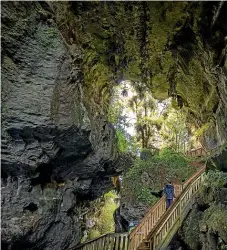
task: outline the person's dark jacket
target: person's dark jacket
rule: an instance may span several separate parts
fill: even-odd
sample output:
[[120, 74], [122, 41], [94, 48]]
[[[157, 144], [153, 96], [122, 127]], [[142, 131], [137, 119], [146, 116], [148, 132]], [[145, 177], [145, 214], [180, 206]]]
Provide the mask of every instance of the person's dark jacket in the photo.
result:
[[174, 186], [171, 184], [167, 184], [166, 186], [165, 184], [164, 193], [166, 195], [166, 199], [173, 199], [174, 195]]

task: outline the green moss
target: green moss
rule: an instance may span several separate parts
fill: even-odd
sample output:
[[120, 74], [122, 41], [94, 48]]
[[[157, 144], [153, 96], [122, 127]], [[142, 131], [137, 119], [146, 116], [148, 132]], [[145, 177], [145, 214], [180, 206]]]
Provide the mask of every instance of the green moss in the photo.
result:
[[199, 119], [205, 122], [209, 120], [213, 115], [213, 110], [216, 105], [218, 101], [215, 87], [216, 83], [214, 78], [209, 71], [204, 73], [204, 68], [201, 58], [193, 57], [189, 63], [187, 70], [188, 70], [188, 74], [184, 73], [183, 69], [179, 69], [176, 77], [176, 90], [179, 95], [184, 99], [182, 100], [187, 100], [187, 104], [189, 107], [190, 111], [194, 113]]
[[117, 139], [117, 146], [119, 151], [121, 152], [125, 152], [127, 151], [129, 146], [129, 142], [127, 140], [125, 135], [119, 130], [116, 131]]
[[197, 130], [195, 131], [194, 136], [198, 137], [198, 138], [203, 135], [204, 135], [205, 132], [208, 131], [211, 125], [210, 123], [206, 123], [201, 126], [203, 127], [201, 127]]
[[168, 90], [169, 88], [167, 76], [160, 73], [160, 74], [155, 75], [152, 79], [152, 88], [151, 86], [153, 97], [157, 99], [163, 100], [168, 98]]
[[98, 199], [93, 201], [92, 203], [90, 212], [86, 215], [86, 219], [92, 221], [93, 223], [93, 227], [89, 230], [88, 228], [88, 234], [87, 239], [85, 236], [82, 241], [90, 240], [95, 238], [103, 234], [114, 232], [115, 227], [114, 224], [114, 220], [113, 215], [118, 206], [116, 202], [117, 196], [113, 191], [111, 191], [107, 193], [102, 197]]
[[[215, 55], [204, 47], [200, 34], [200, 18], [203, 12], [203, 3], [179, 2], [142, 2], [132, 3], [116, 2], [110, 3], [94, 2], [89, 5], [82, 3], [78, 4], [76, 11], [72, 12], [69, 3], [60, 3], [55, 5], [58, 7], [57, 16], [62, 32], [68, 43], [71, 39], [83, 50], [83, 58], [82, 69], [84, 77], [84, 85], [88, 107], [92, 102], [93, 112], [106, 113], [109, 107], [111, 92], [117, 81], [124, 79], [142, 81], [150, 88], [155, 98], [162, 100], [168, 98], [168, 90], [171, 89], [172, 94], [179, 95], [184, 102], [184, 108], [188, 108], [195, 119], [207, 123], [212, 116], [218, 101], [218, 96], [216, 92], [216, 77], [213, 73], [213, 62]], [[189, 28], [192, 35], [192, 40], [181, 42], [181, 36], [187, 35]], [[178, 108], [177, 103], [173, 99], [173, 107]], [[63, 15], [64, 11], [67, 15]]]
[[98, 230], [94, 229], [92, 229], [89, 231], [88, 238], [90, 239], [94, 239], [100, 236], [101, 236], [101, 234]]
[[183, 237], [184, 241], [190, 248], [191, 249], [199, 249], [199, 241], [195, 239], [199, 239], [200, 231], [200, 225], [199, 223], [202, 217], [202, 213], [198, 211], [195, 209], [194, 208], [186, 220], [184, 221], [182, 229]]

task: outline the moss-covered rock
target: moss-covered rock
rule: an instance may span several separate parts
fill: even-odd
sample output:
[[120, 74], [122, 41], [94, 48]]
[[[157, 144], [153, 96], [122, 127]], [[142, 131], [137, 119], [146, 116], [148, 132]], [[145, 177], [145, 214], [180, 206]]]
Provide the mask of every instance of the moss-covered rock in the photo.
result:
[[195, 206], [192, 210], [184, 223], [182, 228], [181, 231], [181, 236], [184, 240], [184, 241], [190, 248], [191, 249], [196, 250], [200, 250], [201, 249], [200, 232], [200, 226], [199, 222], [202, 218], [202, 212], [200, 211], [199, 210], [197, 206]]
[[227, 209], [226, 205], [227, 199], [227, 174], [217, 171], [209, 171], [206, 176], [198, 198], [198, 202], [194, 204], [193, 208], [190, 212], [188, 216], [183, 223], [183, 225], [180, 231], [181, 239], [193, 250], [201, 249], [204, 250], [221, 249], [225, 249], [227, 245]]
[[[227, 115], [226, 106], [226, 83], [223, 83], [226, 73], [220, 70], [226, 68], [224, 39], [227, 31], [222, 27], [226, 20], [224, 12], [227, 8], [225, 2], [218, 11], [219, 3], [187, 2], [172, 3], [168, 2], [138, 2], [134, 3], [114, 2], [96, 2], [92, 3], [78, 2], [67, 2], [57, 3], [51, 2], [50, 4], [56, 16], [56, 20], [65, 39], [70, 46], [77, 44], [83, 53], [83, 58], [80, 64], [82, 68], [84, 79], [84, 88], [87, 93], [87, 104], [92, 112], [107, 113], [112, 92], [112, 87], [121, 80], [126, 79], [136, 81], [141, 81], [150, 88], [155, 98], [163, 100], [171, 96], [179, 102], [173, 102], [173, 107], [188, 109], [188, 121], [199, 129], [205, 123], [212, 122], [217, 132], [211, 130], [216, 140], [216, 145], [220, 145], [226, 138], [226, 121], [220, 118]], [[211, 147], [208, 141], [201, 134], [201, 139], [207, 148]]]
[[[211, 125], [201, 132], [201, 140], [208, 150], [227, 141], [227, 102], [226, 77], [227, 73], [226, 52], [226, 17], [227, 7], [226, 2], [120, 2], [101, 1], [93, 2], [41, 2], [34, 3], [16, 2], [4, 2], [2, 14], [2, 37], [3, 107], [3, 143], [5, 168], [3, 173], [5, 181], [8, 176], [22, 176], [35, 179], [36, 186], [41, 181], [45, 184], [53, 179], [58, 181], [75, 180], [72, 194], [78, 193], [85, 199], [92, 199], [103, 193], [103, 187], [110, 188], [110, 175], [114, 174], [119, 166], [115, 165], [117, 154], [114, 128], [107, 121], [113, 86], [125, 79], [142, 82], [143, 86], [150, 89], [155, 98], [162, 99], [172, 96], [175, 108], [183, 108], [188, 111], [188, 120], [198, 130], [205, 124]], [[58, 224], [53, 216], [44, 223], [40, 223], [46, 237], [39, 234], [33, 242], [33, 246], [27, 245], [29, 249], [43, 249], [64, 248], [79, 241], [79, 225], [75, 224], [74, 217], [74, 204], [69, 196], [70, 209], [63, 208]], [[5, 193], [4, 206], [9, 206], [7, 189], [14, 194], [12, 204], [19, 204], [24, 201], [19, 198], [19, 186], [24, 187], [21, 180], [9, 180]], [[57, 239], [59, 243], [44, 238], [59, 231], [68, 223], [69, 218], [72, 226], [69, 234], [66, 229], [63, 236]], [[6, 209], [4, 216], [20, 214], [22, 205], [13, 205], [14, 210]], [[32, 234], [28, 226], [19, 239], [29, 241]], [[53, 208], [62, 209], [61, 205], [52, 200]], [[5, 235], [5, 243], [10, 244], [11, 236]], [[26, 185], [26, 197], [33, 196]], [[7, 233], [11, 234], [11, 224], [8, 224]], [[74, 227], [78, 234], [73, 238]], [[43, 192], [39, 190], [37, 196], [41, 197]], [[17, 235], [18, 228], [12, 233]], [[35, 241], [41, 244], [37, 247]], [[14, 220], [12, 226], [16, 225]]]

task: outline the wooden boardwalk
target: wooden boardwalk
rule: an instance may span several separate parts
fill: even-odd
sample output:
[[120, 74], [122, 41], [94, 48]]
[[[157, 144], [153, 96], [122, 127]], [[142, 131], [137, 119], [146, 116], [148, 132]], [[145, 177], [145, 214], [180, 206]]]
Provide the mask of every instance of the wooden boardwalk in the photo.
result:
[[[165, 250], [175, 234], [181, 225], [183, 220], [190, 210], [195, 201], [196, 195], [203, 181], [206, 167], [205, 164], [198, 164], [199, 170], [194, 174], [182, 185], [175, 185], [175, 192], [176, 198], [174, 202], [168, 210], [166, 210], [166, 202], [164, 196], [151, 208], [140, 223], [130, 234], [126, 233], [113, 233], [104, 235], [73, 248], [70, 250]], [[205, 149], [200, 148], [188, 153], [188, 155], [193, 157], [206, 156]]]

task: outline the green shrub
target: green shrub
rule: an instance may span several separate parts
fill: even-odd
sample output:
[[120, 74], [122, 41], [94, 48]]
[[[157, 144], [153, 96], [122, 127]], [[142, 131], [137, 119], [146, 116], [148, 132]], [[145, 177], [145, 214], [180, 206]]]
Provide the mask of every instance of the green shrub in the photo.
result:
[[113, 215], [115, 210], [117, 209], [118, 205], [116, 202], [117, 195], [113, 192], [115, 191], [111, 191], [107, 193], [102, 197], [92, 202], [92, 204], [93, 210], [87, 215], [87, 219], [91, 219], [90, 220], [95, 222], [95, 225], [88, 231], [88, 235], [86, 239], [83, 240], [85, 241], [90, 240], [95, 238], [103, 234], [114, 232], [115, 228], [115, 225]]
[[204, 185], [208, 186], [212, 188], [220, 188], [224, 187], [227, 183], [227, 174], [223, 172], [217, 170], [215, 171], [210, 171], [206, 174], [204, 182]]
[[196, 170], [195, 168], [190, 166], [188, 161], [186, 157], [181, 153], [168, 148], [161, 150], [159, 154], [159, 155], [156, 156], [156, 160], [162, 164], [160, 165], [164, 165], [166, 170], [166, 179], [168, 179], [168, 180], [173, 178], [176, 177], [177, 179], [184, 180], [188, 179]]
[[115, 201], [117, 197], [117, 196], [112, 190], [104, 195], [105, 203], [103, 207], [101, 208], [101, 212], [97, 222], [97, 227], [98, 231], [102, 234], [113, 232], [114, 232], [115, 227], [113, 215], [118, 206]]
[[127, 194], [132, 196], [139, 201], [143, 202], [147, 204], [152, 205], [156, 202], [158, 198], [152, 195], [152, 191], [157, 192], [161, 191], [164, 185], [167, 181], [172, 179], [185, 180], [195, 171], [195, 168], [191, 167], [188, 162], [186, 158], [181, 154], [177, 153], [170, 149], [165, 149], [157, 155], [149, 157], [145, 160], [137, 159], [134, 164], [134, 165], [126, 174], [123, 179], [123, 192], [127, 193]]
[[90, 239], [94, 239], [100, 236], [101, 236], [101, 234], [98, 230], [94, 229], [92, 229], [89, 231], [88, 238]]
[[101, 234], [107, 233], [114, 232], [115, 227], [114, 222], [113, 216], [114, 212], [117, 208], [117, 204], [112, 201], [108, 200], [110, 201], [107, 201], [104, 207], [102, 208], [100, 217], [99, 218], [98, 226], [97, 227]]
[[122, 131], [118, 130], [116, 131], [117, 139], [118, 139], [117, 142], [117, 146], [119, 151], [122, 152], [126, 152], [129, 146], [129, 144], [126, 138], [126, 137]]
[[156, 151], [151, 149], [143, 148], [140, 150], [140, 158], [143, 159], [141, 160], [146, 159], [153, 156], [154, 154], [158, 152], [159, 151]]
[[218, 198], [218, 194], [221, 188], [223, 188], [227, 183], [227, 174], [220, 171], [214, 170], [215, 171], [210, 171], [205, 175], [203, 184], [200, 190], [200, 195], [203, 202], [208, 203], [209, 203], [216, 200]]

